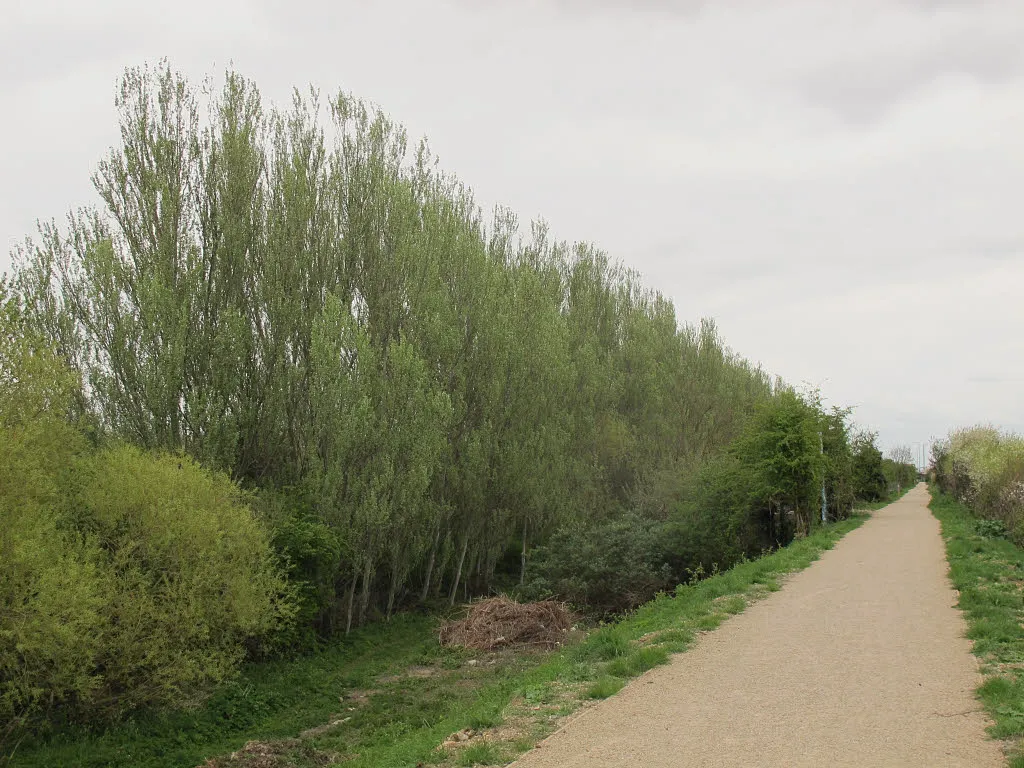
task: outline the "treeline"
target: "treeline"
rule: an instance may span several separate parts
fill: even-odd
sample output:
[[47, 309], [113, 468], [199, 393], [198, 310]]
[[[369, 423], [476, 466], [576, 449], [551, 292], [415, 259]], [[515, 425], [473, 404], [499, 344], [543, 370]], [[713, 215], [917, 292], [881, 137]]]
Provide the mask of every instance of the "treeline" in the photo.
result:
[[[229, 71], [221, 92], [201, 104], [200, 92], [165, 66], [128, 71], [117, 96], [122, 139], [93, 176], [102, 206], [74, 212], [64, 228], [51, 223], [15, 254], [16, 272], [4, 299], [3, 387], [32, 401], [43, 428], [5, 409], [2, 441], [20, 475], [2, 494], [4, 564], [0, 579], [0, 715], [18, 716], [56, 706], [86, 715], [144, 703], [183, 703], [243, 658], [294, 651], [403, 606], [458, 599], [510, 586], [568, 597], [601, 611], [627, 608], [683, 574], [720, 567], [811, 530], [825, 501], [829, 518], [847, 515], [855, 496], [872, 493], [856, 472], [874, 438], [851, 439], [848, 411], [824, 409], [815, 395], [800, 395], [727, 350], [711, 322], [679, 326], [672, 304], [591, 245], [554, 242], [540, 223], [523, 239], [514, 216], [500, 209], [486, 222], [467, 188], [440, 171], [424, 142], [411, 149], [404, 131], [377, 109], [344, 94], [327, 102], [297, 92], [289, 110], [266, 109], [254, 84]], [[85, 603], [60, 586], [69, 561], [95, 589]], [[40, 483], [30, 514], [19, 493]], [[72, 636], [94, 643], [85, 654]]]
[[980, 517], [993, 521], [1019, 545], [1024, 545], [1024, 437], [990, 426], [978, 426], [953, 430], [947, 438], [934, 444], [932, 450], [931, 471], [933, 478], [941, 488], [969, 506]]

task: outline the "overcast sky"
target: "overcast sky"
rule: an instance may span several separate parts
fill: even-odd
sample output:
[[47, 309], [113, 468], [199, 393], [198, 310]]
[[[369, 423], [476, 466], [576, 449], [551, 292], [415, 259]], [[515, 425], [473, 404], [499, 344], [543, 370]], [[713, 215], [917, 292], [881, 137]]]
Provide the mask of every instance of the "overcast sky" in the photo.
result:
[[443, 166], [473, 187], [482, 205], [507, 204], [525, 219], [543, 216], [559, 238], [594, 241], [674, 300], [681, 321], [713, 316], [733, 349], [794, 383], [815, 383], [833, 402], [856, 407], [856, 421], [879, 431], [883, 445], [922, 443], [956, 425], [990, 422], [1024, 432], [1024, 75], [1024, 0], [717, 0], [426, 0], [380, 1], [180, 0], [172, 4], [116, 0], [12, 0], [5, 0], [0, 37], [0, 235], [7, 246], [34, 232], [36, 218], [62, 217], [66, 209], [95, 201], [88, 177], [105, 151], [118, 140], [113, 91], [123, 68], [164, 58], [197, 81], [230, 63], [257, 82], [268, 100], [283, 104], [294, 85], [348, 90], [379, 103], [416, 136], [427, 135]]

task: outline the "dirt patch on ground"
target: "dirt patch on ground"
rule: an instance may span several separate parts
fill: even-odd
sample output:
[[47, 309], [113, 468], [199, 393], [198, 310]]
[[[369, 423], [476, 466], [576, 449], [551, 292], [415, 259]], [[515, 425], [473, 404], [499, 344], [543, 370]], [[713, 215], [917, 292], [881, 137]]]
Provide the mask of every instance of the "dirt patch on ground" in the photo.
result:
[[300, 739], [310, 739], [318, 737], [333, 730], [350, 721], [352, 716], [342, 717], [334, 714], [328, 722], [322, 725], [307, 729], [300, 734]]
[[301, 759], [308, 763], [319, 766], [326, 766], [343, 761], [345, 757], [318, 751], [297, 739], [286, 739], [274, 741], [249, 741], [240, 749], [228, 755], [207, 760], [200, 768], [287, 768], [294, 765], [297, 759]]
[[381, 684], [389, 684], [398, 682], [409, 679], [425, 679], [433, 677], [440, 672], [439, 668], [426, 666], [412, 666], [401, 674], [380, 676], [376, 681]]
[[575, 618], [564, 603], [551, 600], [529, 603], [519, 603], [503, 595], [474, 602], [468, 608], [464, 618], [446, 624], [440, 629], [439, 638], [442, 645], [463, 647], [477, 650], [488, 651], [503, 647], [554, 647], [565, 642], [574, 624]]
[[380, 691], [375, 689], [357, 689], [348, 692], [339, 697], [339, 701], [350, 706], [358, 706], [366, 704], [372, 696], [380, 693]]

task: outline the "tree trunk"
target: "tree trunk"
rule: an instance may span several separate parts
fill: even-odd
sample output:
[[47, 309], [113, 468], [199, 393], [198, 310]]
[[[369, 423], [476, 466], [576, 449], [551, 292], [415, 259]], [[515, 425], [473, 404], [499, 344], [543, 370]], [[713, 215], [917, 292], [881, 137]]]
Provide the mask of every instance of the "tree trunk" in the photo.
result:
[[369, 599], [369, 590], [371, 578], [371, 562], [368, 558], [363, 573], [363, 581], [360, 601], [359, 622], [361, 627], [365, 622]]
[[436, 559], [438, 546], [439, 530], [435, 537], [434, 543], [430, 551], [423, 584], [420, 595], [420, 603], [425, 603], [430, 589], [432, 575]]
[[520, 587], [525, 583], [525, 579], [527, 555], [527, 521], [524, 519], [523, 526], [522, 546], [521, 555], [521, 560]]
[[454, 605], [455, 600], [460, 583], [463, 565], [468, 547], [468, 536], [464, 537], [462, 546], [456, 568], [456, 572], [449, 598], [450, 607]]
[[398, 576], [398, 565], [394, 561], [392, 564], [388, 598], [386, 612], [386, 620], [391, 621], [392, 613], [399, 581]]
[[347, 614], [345, 634], [350, 634], [353, 619], [354, 597], [356, 588], [357, 578], [354, 574], [348, 591], [347, 608]]
[[452, 533], [449, 528], [442, 536], [438, 554], [438, 558], [434, 567], [438, 574], [438, 578], [434, 579], [434, 585], [432, 588], [432, 592], [435, 599], [442, 599], [448, 590], [445, 585], [443, 576], [446, 572], [449, 561], [452, 555], [453, 543], [451, 537]]

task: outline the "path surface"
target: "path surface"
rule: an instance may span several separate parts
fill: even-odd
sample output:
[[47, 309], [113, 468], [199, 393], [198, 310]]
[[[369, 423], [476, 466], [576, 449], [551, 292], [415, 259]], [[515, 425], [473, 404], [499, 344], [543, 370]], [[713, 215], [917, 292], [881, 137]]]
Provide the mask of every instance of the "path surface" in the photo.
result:
[[788, 580], [783, 589], [731, 619], [669, 665], [648, 672], [617, 695], [586, 711], [513, 765], [523, 768], [630, 766], [634, 768], [746, 766], [900, 766], [985, 768], [1005, 765], [998, 744], [985, 735], [986, 720], [973, 693], [980, 679], [950, 583], [938, 523], [927, 509], [928, 493], [922, 484], [844, 538], [818, 561]]

